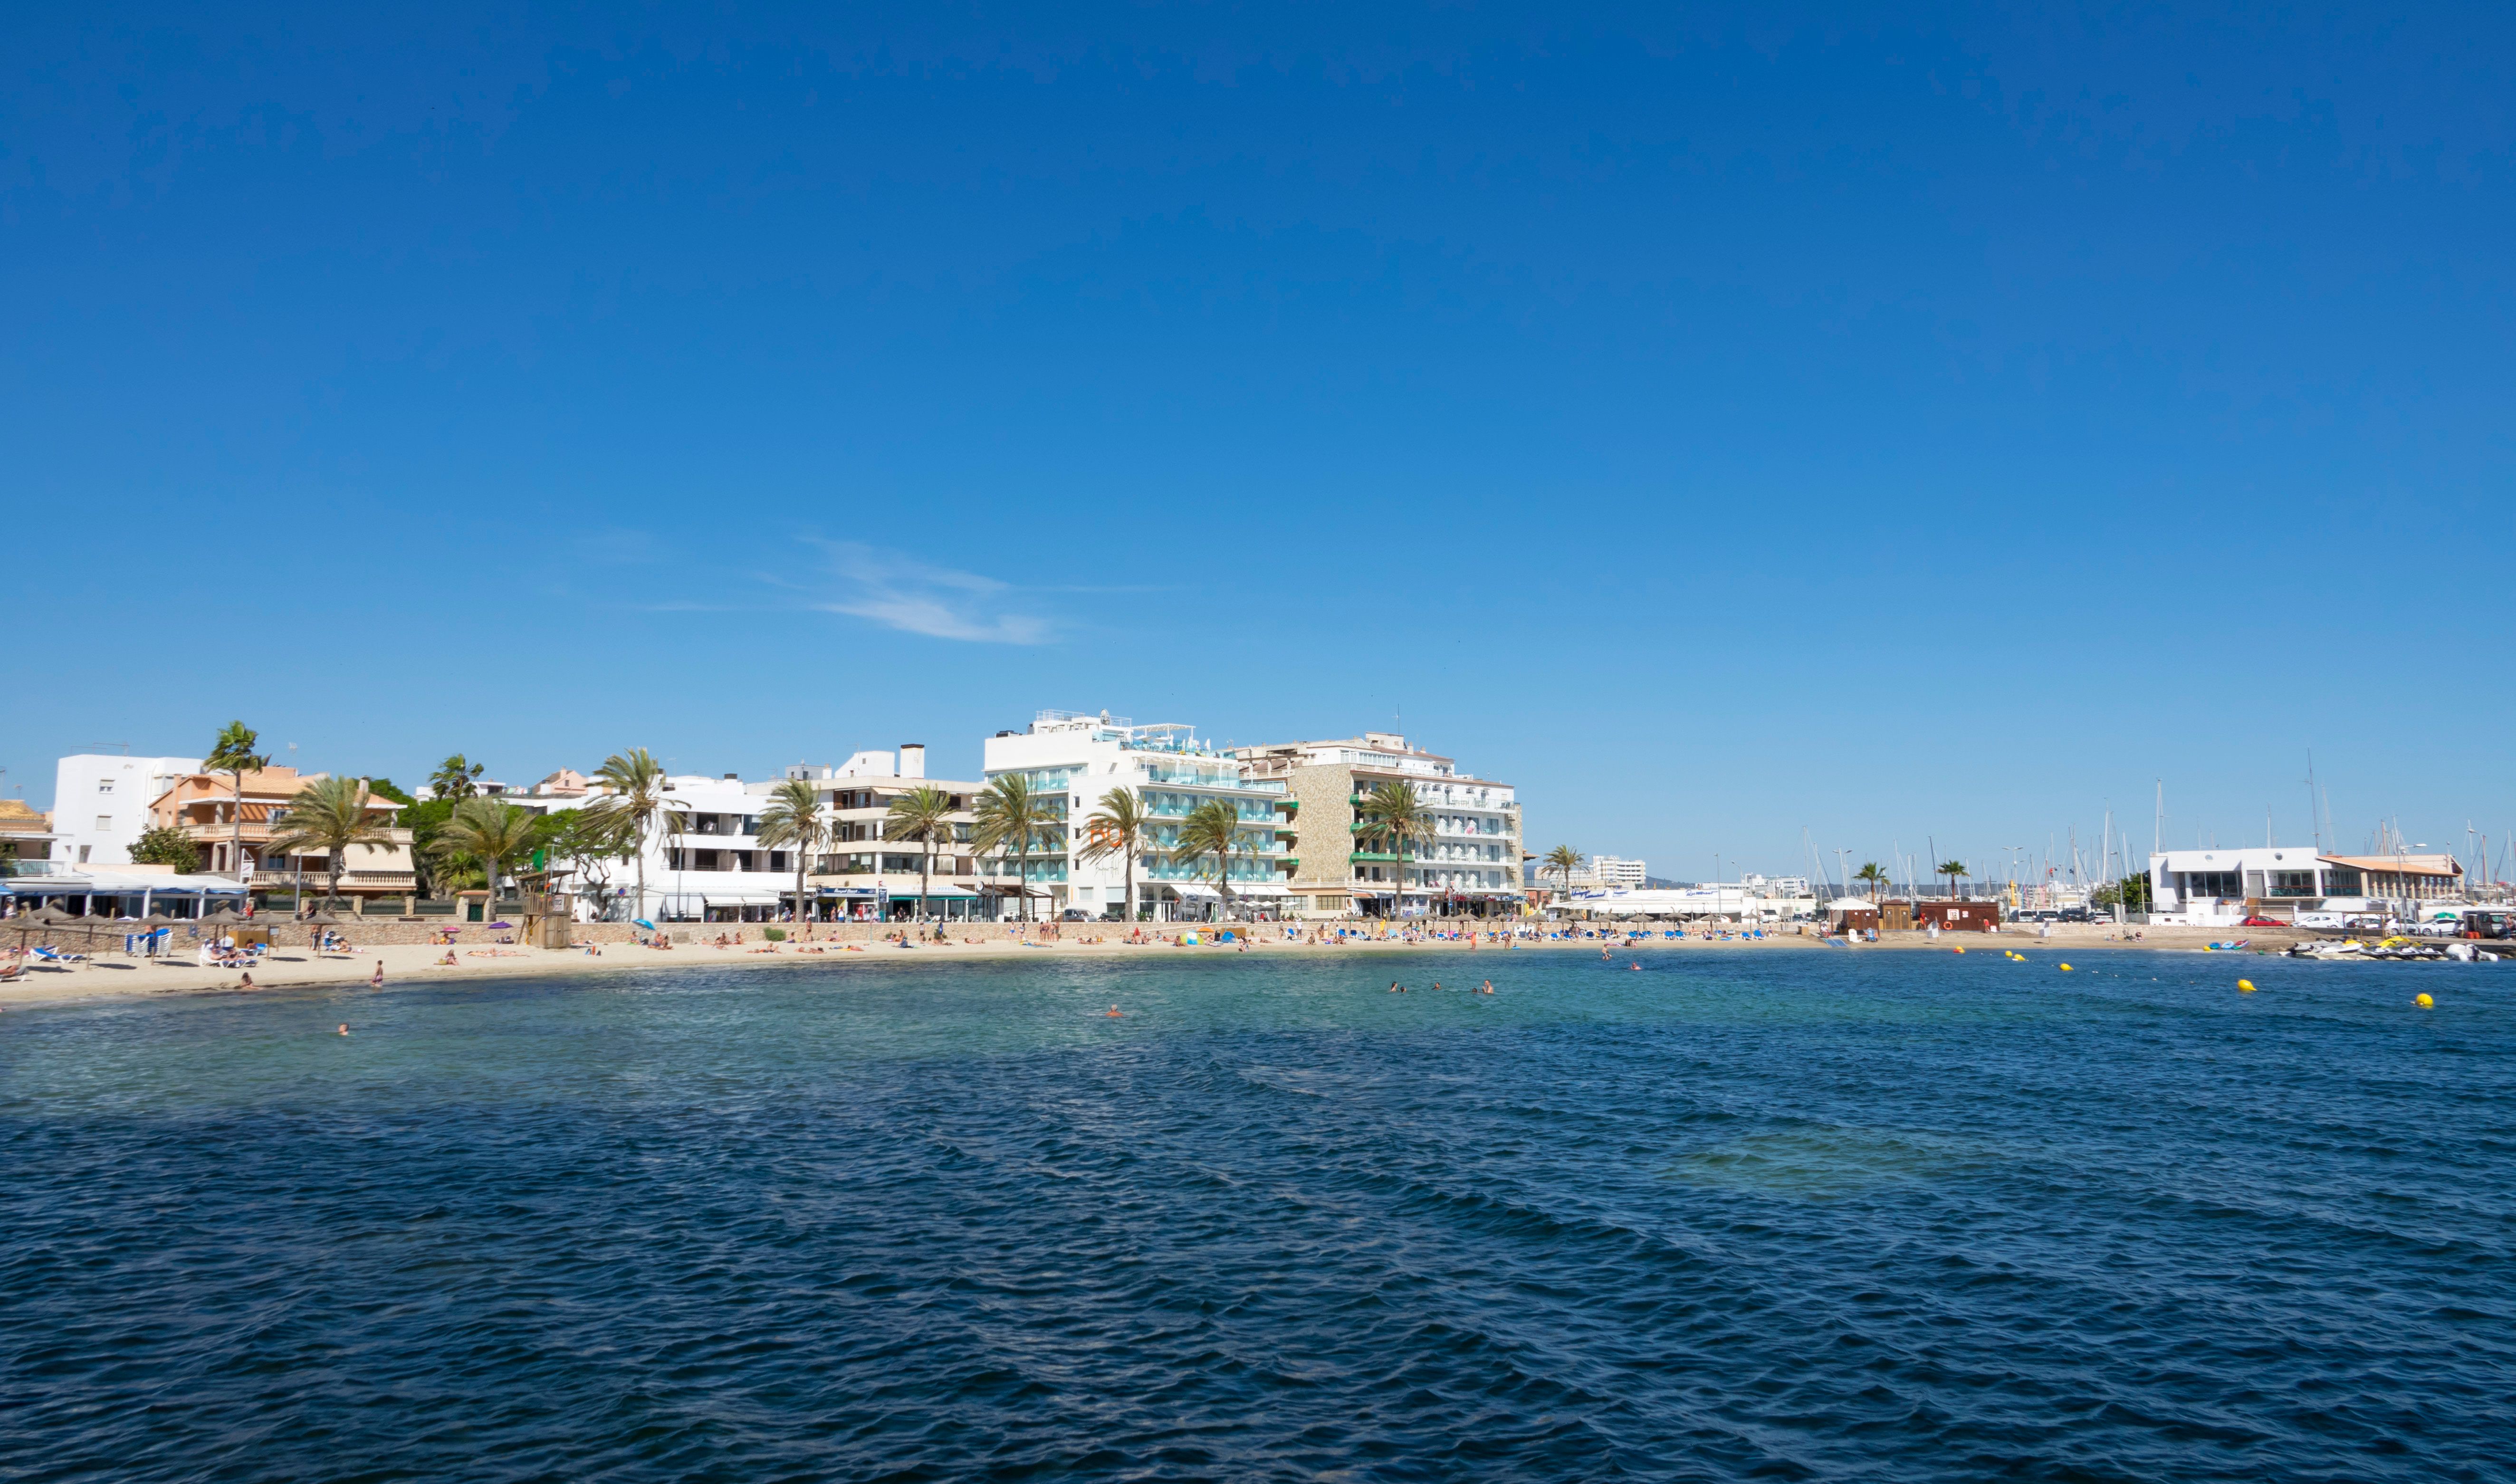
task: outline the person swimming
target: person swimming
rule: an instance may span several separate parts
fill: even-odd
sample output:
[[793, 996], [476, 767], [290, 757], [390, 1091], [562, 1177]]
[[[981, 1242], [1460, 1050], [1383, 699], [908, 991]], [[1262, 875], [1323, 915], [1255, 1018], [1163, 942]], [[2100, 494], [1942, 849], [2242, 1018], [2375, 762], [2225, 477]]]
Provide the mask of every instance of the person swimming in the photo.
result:
[[1106, 1018], [1116, 1018], [1121, 1016], [1122, 1012], [1117, 1005], [1112, 1004], [1106, 1013]]
[[1492, 995], [1494, 991], [1489, 979], [1483, 982], [1482, 990], [1479, 993], [1486, 995]]

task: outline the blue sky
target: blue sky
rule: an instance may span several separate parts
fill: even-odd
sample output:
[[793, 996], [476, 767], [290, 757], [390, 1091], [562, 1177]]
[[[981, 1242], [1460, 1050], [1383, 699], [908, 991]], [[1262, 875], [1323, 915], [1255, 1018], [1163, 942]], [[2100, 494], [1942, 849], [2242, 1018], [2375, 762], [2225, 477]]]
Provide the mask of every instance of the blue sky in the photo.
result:
[[1803, 845], [1996, 860], [2128, 817], [2144, 849], [2162, 779], [2169, 843], [2306, 838], [2309, 748], [2348, 845], [2391, 817], [2416, 841], [2516, 830], [2498, 562], [2510, 535], [2512, 31], [2505, 8], [1920, 8], [1855, 22], [1772, 9], [918, 7], [892, 9], [395, 12], [21, 7], [0, 29], [0, 403], [15, 604], [0, 785], [47, 803], [53, 756], [109, 741], [189, 752], [239, 715], [309, 766], [414, 777], [456, 748], [518, 780], [643, 743], [692, 771], [746, 773], [920, 739], [940, 772], [970, 774], [982, 737], [1049, 705], [1182, 720], [1241, 742], [1391, 726], [1524, 788], [1532, 842], [1647, 856], [1664, 875], [1805, 868]]

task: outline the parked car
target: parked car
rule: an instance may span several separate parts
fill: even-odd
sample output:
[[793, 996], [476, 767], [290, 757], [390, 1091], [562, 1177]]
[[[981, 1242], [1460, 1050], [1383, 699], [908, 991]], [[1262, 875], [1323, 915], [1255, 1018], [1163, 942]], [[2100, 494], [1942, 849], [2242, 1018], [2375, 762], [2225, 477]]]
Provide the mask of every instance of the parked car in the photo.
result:
[[1086, 911], [1078, 908], [1069, 908], [1061, 912], [1058, 920], [1068, 922], [1081, 922], [1093, 920], [1093, 914]]
[[2240, 925], [2247, 927], [2284, 927], [2292, 925], [2284, 920], [2257, 914], [2244, 917]]

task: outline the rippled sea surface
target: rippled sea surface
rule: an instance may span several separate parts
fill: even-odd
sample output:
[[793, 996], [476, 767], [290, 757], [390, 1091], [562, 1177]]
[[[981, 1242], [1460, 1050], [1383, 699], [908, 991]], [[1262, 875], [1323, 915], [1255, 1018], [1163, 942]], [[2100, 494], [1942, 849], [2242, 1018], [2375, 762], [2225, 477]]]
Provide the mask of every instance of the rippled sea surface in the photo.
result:
[[2340, 965], [2118, 952], [2059, 972], [2051, 954], [1670, 954], [1638, 972], [1567, 954], [870, 964], [74, 1007], [0, 1016], [0, 1475], [15, 1479], [683, 1480], [1092, 1478], [2506, 1479], [2516, 1448], [2516, 966]]

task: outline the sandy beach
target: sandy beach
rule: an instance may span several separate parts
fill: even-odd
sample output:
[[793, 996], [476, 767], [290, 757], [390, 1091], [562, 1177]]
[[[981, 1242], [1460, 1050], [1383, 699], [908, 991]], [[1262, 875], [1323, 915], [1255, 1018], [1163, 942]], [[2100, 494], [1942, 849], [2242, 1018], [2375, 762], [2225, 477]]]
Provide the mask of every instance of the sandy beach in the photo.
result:
[[[1443, 953], [1484, 959], [1525, 954], [1621, 953], [1659, 954], [1709, 951], [1793, 953], [1957, 952], [2087, 953], [2125, 948], [2202, 951], [2210, 943], [2243, 938], [2249, 952], [2281, 952], [2302, 935], [2289, 931], [2148, 927], [2141, 941], [2127, 941], [2104, 926], [2058, 925], [2048, 939], [2030, 931], [1942, 936], [1936, 943], [1917, 933], [1892, 934], [1877, 944], [1841, 945], [1789, 933], [1762, 939], [1654, 938], [1628, 947], [1614, 939], [1551, 939], [1504, 945], [1449, 941], [1356, 940], [1319, 944], [1260, 940], [1249, 944], [1087, 941], [1081, 925], [1068, 924], [1069, 938], [1027, 941], [1002, 936], [903, 947], [891, 942], [763, 945], [754, 926], [737, 947], [692, 943], [661, 950], [631, 944], [604, 944], [598, 953], [473, 944], [448, 949], [425, 945], [384, 945], [349, 954], [317, 954], [303, 947], [276, 950], [250, 970], [254, 991], [366, 985], [381, 962], [386, 989], [424, 983], [652, 971], [1046, 956], [1222, 956], [1239, 954], [1283, 954]], [[243, 993], [239, 969], [201, 967], [189, 958], [143, 959], [103, 952], [72, 967], [31, 966], [23, 979], [0, 986], [0, 1009], [141, 996]]]

